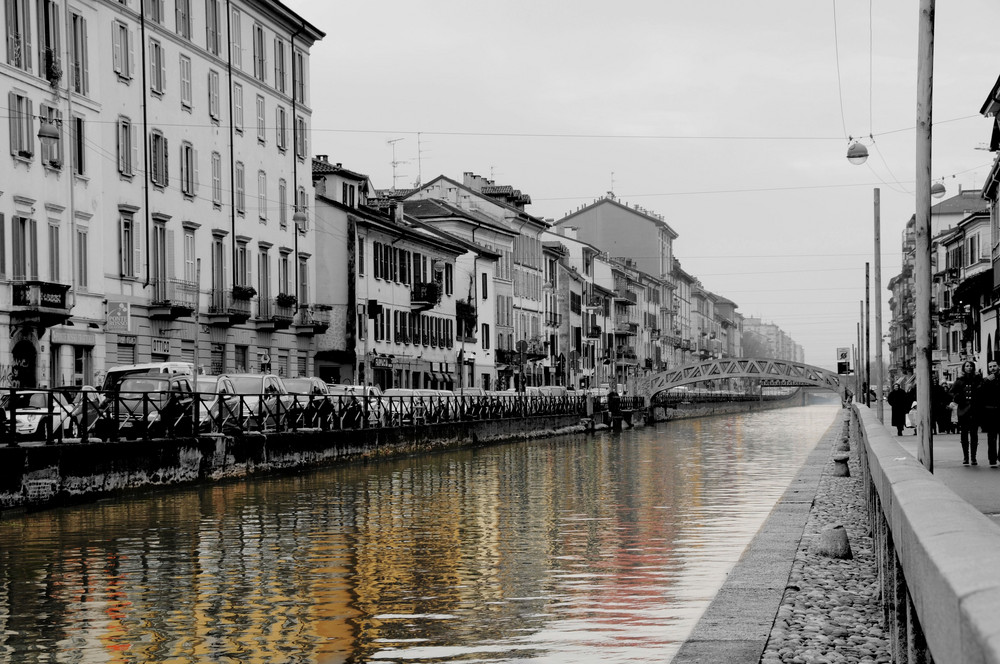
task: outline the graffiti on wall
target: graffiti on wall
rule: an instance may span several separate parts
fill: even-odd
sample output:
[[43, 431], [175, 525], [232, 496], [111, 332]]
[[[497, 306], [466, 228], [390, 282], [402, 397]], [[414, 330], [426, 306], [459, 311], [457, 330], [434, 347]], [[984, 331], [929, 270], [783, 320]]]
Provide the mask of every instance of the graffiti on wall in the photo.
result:
[[30, 369], [28, 360], [24, 358], [13, 359], [12, 364], [0, 364], [0, 388], [17, 388], [21, 387], [21, 378], [22, 374]]

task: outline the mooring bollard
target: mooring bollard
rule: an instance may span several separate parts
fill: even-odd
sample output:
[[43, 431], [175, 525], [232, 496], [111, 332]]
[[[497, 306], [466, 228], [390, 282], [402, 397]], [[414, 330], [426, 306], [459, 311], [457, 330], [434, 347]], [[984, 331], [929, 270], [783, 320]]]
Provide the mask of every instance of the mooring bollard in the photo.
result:
[[833, 455], [834, 467], [832, 475], [835, 477], [850, 477], [850, 471], [848, 465], [849, 454], [843, 453], [838, 453]]
[[814, 542], [811, 549], [815, 552], [828, 557], [840, 559], [853, 559], [853, 554], [846, 531], [843, 525], [838, 524], [825, 527]]
[[836, 450], [842, 452], [846, 452], [850, 450], [850, 439], [846, 437], [840, 440], [837, 445]]

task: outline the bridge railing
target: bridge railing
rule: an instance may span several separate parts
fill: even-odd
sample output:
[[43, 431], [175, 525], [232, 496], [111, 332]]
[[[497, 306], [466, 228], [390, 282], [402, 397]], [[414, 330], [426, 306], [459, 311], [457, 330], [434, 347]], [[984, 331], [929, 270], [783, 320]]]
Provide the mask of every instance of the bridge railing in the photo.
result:
[[854, 404], [852, 411], [852, 440], [858, 444], [879, 576], [884, 623], [887, 628], [894, 662], [1000, 662], [1000, 640], [997, 636], [996, 617], [1000, 601], [1000, 527], [956, 494], [898, 445], [892, 432], [878, 421], [872, 409]]

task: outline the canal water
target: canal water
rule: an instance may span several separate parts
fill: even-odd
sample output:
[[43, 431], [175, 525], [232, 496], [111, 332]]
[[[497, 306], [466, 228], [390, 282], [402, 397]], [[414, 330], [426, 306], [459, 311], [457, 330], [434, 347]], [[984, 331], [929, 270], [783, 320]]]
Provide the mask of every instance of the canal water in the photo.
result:
[[0, 520], [0, 662], [304, 662], [603, 662], [668, 661], [675, 653], [817, 441], [834, 420], [838, 406], [812, 406], [749, 414], [677, 421], [620, 434], [575, 435], [198, 488], [170, 490]]

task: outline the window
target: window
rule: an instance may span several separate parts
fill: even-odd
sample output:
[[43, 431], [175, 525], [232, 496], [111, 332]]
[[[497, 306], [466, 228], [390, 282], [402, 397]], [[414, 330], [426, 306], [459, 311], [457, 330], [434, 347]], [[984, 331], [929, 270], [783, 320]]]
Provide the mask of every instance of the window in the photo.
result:
[[193, 283], [197, 284], [197, 264], [195, 238], [195, 231], [192, 229], [185, 229], [183, 239], [184, 276], [184, 280], [189, 283]]
[[181, 104], [183, 108], [189, 109], [193, 106], [192, 93], [192, 65], [191, 60], [188, 56], [180, 55], [180, 88]]
[[39, 0], [38, 5], [39, 39], [39, 75], [54, 85], [58, 83], [62, 75], [61, 60], [62, 50], [60, 42], [60, 23], [58, 15], [58, 9], [55, 0]]
[[162, 187], [166, 187], [168, 183], [168, 141], [159, 130], [154, 129], [151, 133], [150, 138], [150, 181], [155, 185]]
[[257, 140], [262, 144], [266, 142], [265, 125], [265, 101], [263, 96], [257, 94], [256, 101], [257, 129]]
[[182, 192], [185, 196], [192, 197], [196, 195], [198, 182], [197, 152], [189, 142], [183, 142], [181, 146], [181, 188]]
[[213, 204], [217, 207], [221, 207], [222, 203], [222, 165], [221, 154], [218, 152], [213, 152], [211, 158], [212, 190], [212, 198]]
[[299, 291], [298, 296], [298, 301], [301, 306], [309, 302], [308, 277], [308, 265], [306, 257], [299, 257], [298, 266], [299, 269], [298, 280]]
[[308, 203], [306, 193], [304, 187], [298, 187], [296, 210], [302, 213], [305, 220], [301, 224], [297, 226], [296, 231], [304, 234], [308, 229]]
[[266, 222], [267, 218], [267, 207], [266, 184], [267, 179], [266, 174], [263, 170], [258, 172], [258, 211], [260, 222]]
[[481, 345], [484, 350], [488, 350], [490, 347], [490, 325], [484, 322], [481, 326]]
[[230, 34], [231, 48], [231, 57], [233, 65], [238, 68], [242, 69], [242, 45], [241, 22], [241, 12], [234, 8], [231, 14]]
[[138, 232], [133, 214], [129, 212], [121, 212], [120, 217], [120, 250], [121, 276], [131, 278], [139, 276], [141, 258]]
[[283, 106], [279, 105], [276, 108], [276, 144], [279, 150], [283, 152], [287, 149], [287, 119], [286, 110]]
[[115, 20], [112, 31], [113, 63], [113, 69], [120, 79], [131, 80], [134, 70], [135, 58], [134, 50], [135, 47], [130, 29], [125, 23]]
[[88, 266], [88, 233], [87, 229], [78, 227], [76, 235], [76, 263], [77, 269], [76, 284], [79, 289], [87, 289], [89, 284], [88, 275], [89, 271]]
[[5, 0], [7, 33], [7, 60], [8, 64], [26, 71], [31, 69], [31, 32], [29, 14], [29, 0]]
[[220, 11], [219, 0], [205, 0], [206, 12], [206, 47], [208, 51], [214, 55], [219, 55], [220, 45], [220, 37], [219, 22]]
[[138, 163], [137, 136], [137, 130], [128, 118], [120, 117], [118, 123], [118, 169], [121, 174], [128, 177], [133, 176]]
[[279, 218], [279, 224], [282, 229], [287, 228], [287, 181], [282, 177], [278, 182], [278, 196]]
[[14, 280], [38, 279], [38, 269], [37, 250], [38, 243], [37, 232], [37, 224], [34, 219], [15, 216], [12, 221], [12, 241], [13, 275]]
[[87, 48], [87, 31], [86, 20], [78, 14], [73, 13], [71, 19], [71, 84], [73, 91], [86, 96], [89, 92], [89, 82]]
[[484, 300], [488, 299], [488, 275], [484, 271], [481, 275], [481, 298]]
[[82, 176], [86, 174], [85, 149], [86, 136], [85, 133], [85, 119], [79, 116], [73, 116], [71, 123], [71, 162], [72, 172], [77, 175]]
[[254, 77], [262, 82], [266, 82], [266, 62], [265, 43], [263, 26], [258, 23], [254, 23], [253, 28], [253, 46], [254, 68]]
[[164, 52], [161, 44], [156, 40], [150, 38], [149, 45], [149, 65], [150, 87], [151, 92], [158, 95], [162, 95], [165, 89], [165, 80], [166, 76], [164, 56]]
[[307, 155], [307, 149], [306, 126], [305, 119], [301, 116], [297, 116], [295, 120], [295, 144], [296, 156], [300, 159], [305, 159]]
[[358, 251], [356, 271], [359, 276], [364, 276], [365, 272], [365, 241], [364, 237], [360, 237], [358, 241]]
[[453, 295], [453, 265], [449, 263], [445, 263], [444, 280], [444, 287], [446, 295]]
[[303, 52], [299, 51], [295, 51], [292, 72], [295, 100], [300, 103], [305, 103], [305, 56]]
[[211, 120], [218, 121], [220, 117], [220, 84], [219, 73], [214, 70], [210, 70], [208, 76], [208, 91], [209, 113]]
[[251, 253], [245, 241], [237, 242], [236, 267], [236, 285], [243, 286], [251, 285], [252, 281], [251, 268]]
[[284, 40], [275, 36], [274, 43], [274, 56], [275, 78], [274, 86], [277, 91], [282, 93], [286, 93], [286, 50]]
[[48, 227], [49, 232], [48, 245], [48, 256], [50, 275], [49, 273], [50, 281], [58, 283], [60, 280], [60, 244], [59, 225], [50, 223]]
[[163, 0], [143, 0], [145, 7], [145, 19], [162, 24], [164, 16]]
[[290, 284], [290, 260], [288, 251], [282, 251], [279, 262], [278, 285], [279, 292], [289, 294], [291, 293]]
[[233, 89], [234, 121], [234, 128], [237, 132], [242, 134], [244, 125], [243, 108], [243, 90], [241, 84], [234, 84]]
[[191, 35], [191, 23], [190, 0], [175, 0], [175, 17], [177, 34], [186, 39], [190, 39]]
[[243, 162], [239, 161], [235, 165], [235, 192], [236, 200], [235, 205], [237, 213], [241, 216], [245, 214], [245, 172]]
[[8, 92], [8, 99], [10, 134], [10, 152], [16, 157], [26, 158], [30, 159], [34, 152], [34, 129], [33, 102], [25, 96], [14, 92]]

